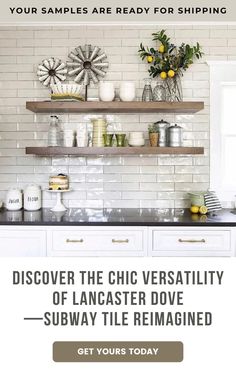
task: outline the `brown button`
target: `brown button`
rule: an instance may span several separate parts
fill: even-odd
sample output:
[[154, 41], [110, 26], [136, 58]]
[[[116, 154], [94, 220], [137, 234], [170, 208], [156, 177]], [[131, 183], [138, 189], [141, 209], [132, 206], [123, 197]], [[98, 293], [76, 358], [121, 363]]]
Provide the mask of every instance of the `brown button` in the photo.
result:
[[175, 341], [171, 342], [152, 342], [105, 342], [107, 341], [101, 342], [75, 342], [71, 341], [65, 342], [54, 342], [53, 347], [53, 360], [56, 362], [181, 362], [183, 359], [183, 343]]

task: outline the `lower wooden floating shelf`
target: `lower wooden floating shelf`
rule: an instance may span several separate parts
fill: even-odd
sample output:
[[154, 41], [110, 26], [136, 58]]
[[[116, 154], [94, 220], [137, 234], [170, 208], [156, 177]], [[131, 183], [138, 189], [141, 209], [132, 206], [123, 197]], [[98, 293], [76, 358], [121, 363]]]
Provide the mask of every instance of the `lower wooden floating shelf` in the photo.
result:
[[154, 155], [158, 154], [163, 155], [189, 155], [204, 154], [204, 147], [153, 147], [146, 146], [142, 147], [26, 147], [26, 154], [30, 154], [42, 156], [50, 156], [71, 155], [84, 156], [103, 155], [101, 156], [110, 155]]

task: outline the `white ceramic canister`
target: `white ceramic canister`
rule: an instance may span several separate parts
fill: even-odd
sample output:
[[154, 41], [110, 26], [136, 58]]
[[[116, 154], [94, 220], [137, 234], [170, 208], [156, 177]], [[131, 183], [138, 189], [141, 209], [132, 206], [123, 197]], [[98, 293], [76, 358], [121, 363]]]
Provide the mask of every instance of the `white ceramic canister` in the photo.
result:
[[120, 87], [120, 93], [119, 91], [121, 101], [133, 101], [135, 98], [135, 83], [133, 82], [129, 82], [123, 81], [125, 82], [121, 82]]
[[100, 100], [105, 102], [108, 101], [113, 101], [115, 97], [115, 92], [114, 83], [112, 82], [105, 81], [101, 81], [99, 84], [99, 98]]
[[7, 210], [16, 211], [21, 210], [23, 205], [22, 194], [21, 190], [17, 188], [10, 188], [12, 189], [8, 190], [6, 197], [6, 203], [5, 203]]
[[28, 211], [36, 211], [40, 209], [41, 209], [41, 205], [42, 199], [41, 190], [40, 186], [39, 186], [32, 184], [30, 185], [28, 185], [24, 191], [24, 209]]

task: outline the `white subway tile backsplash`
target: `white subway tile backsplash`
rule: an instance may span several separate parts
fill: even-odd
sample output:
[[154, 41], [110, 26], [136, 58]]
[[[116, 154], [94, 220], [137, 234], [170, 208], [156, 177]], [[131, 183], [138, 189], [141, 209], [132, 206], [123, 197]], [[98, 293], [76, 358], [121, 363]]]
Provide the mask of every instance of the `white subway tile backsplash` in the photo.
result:
[[33, 55], [34, 53], [34, 52], [33, 48], [28, 48], [18, 47], [14, 48], [10, 47], [5, 47], [7, 48], [1, 48], [0, 51], [0, 55], [3, 56], [7, 56], [28, 55]]
[[93, 199], [112, 200], [120, 200], [121, 198], [121, 192], [115, 191], [110, 192], [108, 191], [88, 191], [87, 194], [87, 199]]
[[[103, 207], [103, 200], [86, 200], [80, 199], [76, 200], [71, 199], [73, 200], [69, 200], [69, 208], [75, 208], [73, 207], [84, 208], [99, 208]], [[79, 199], [79, 194], [78, 197]]]
[[[119, 200], [115, 200], [109, 199], [111, 200], [104, 200], [103, 203], [102, 203], [104, 208], [139, 208], [140, 204], [140, 201], [138, 200], [124, 200], [126, 199]], [[102, 206], [102, 205], [100, 206], [101, 208]]]
[[0, 123], [0, 131], [8, 131], [8, 132], [12, 131], [16, 131], [17, 129], [17, 124], [15, 123]]
[[15, 166], [16, 164], [16, 157], [1, 157], [0, 160], [0, 169], [4, 168], [4, 167], [9, 165], [13, 166], [11, 165]]
[[139, 183], [137, 182], [124, 182], [120, 183], [108, 182], [104, 182], [103, 187], [105, 191], [135, 191], [139, 190]]
[[204, 182], [208, 182], [209, 184], [209, 175], [207, 174], [200, 174], [202, 175], [195, 174], [193, 177], [193, 182], [202, 182], [200, 183]]
[[101, 166], [70, 166], [69, 169], [69, 173], [72, 174], [81, 173], [88, 174], [92, 174], [103, 173], [103, 167]]
[[123, 174], [121, 177], [122, 182], [156, 182], [156, 175], [154, 174]]
[[169, 183], [159, 183], [161, 182], [155, 183], [146, 183], [141, 182], [140, 184], [140, 188], [141, 190], [154, 191], [170, 191], [174, 190], [174, 184], [173, 182]]
[[85, 174], [84, 177], [86, 182], [121, 182], [121, 176], [118, 174]]
[[192, 163], [192, 157], [188, 157], [184, 156], [182, 157], [158, 157], [158, 161], [159, 165], [172, 165], [170, 166], [179, 165], [191, 165]]
[[208, 174], [209, 172], [209, 166], [175, 166], [175, 173], [178, 174]]
[[141, 200], [140, 203], [140, 207], [143, 208], [158, 208], [156, 209], [163, 208], [173, 208], [174, 206], [174, 200]]
[[154, 191], [145, 191], [141, 190], [143, 191], [132, 191], [122, 192], [122, 199], [141, 199], [156, 199], [157, 195], [158, 194]]
[[68, 38], [69, 36], [69, 30], [50, 30], [50, 33], [47, 29], [45, 30], [34, 31], [34, 37], [37, 39], [45, 38], [48, 39], [50, 35], [51, 40], [52, 39], [58, 39]]
[[[3, 182], [8, 182], [13, 183], [11, 182], [16, 182], [16, 178], [17, 178], [16, 174], [5, 174], [4, 172], [4, 174], [0, 174], [0, 185]], [[1, 173], [1, 170], [0, 172]]]
[[51, 165], [52, 161], [53, 160], [49, 157], [43, 157], [25, 156], [25, 155], [22, 157], [17, 157], [17, 165], [19, 166], [24, 165], [45, 166]]
[[135, 173], [139, 173], [139, 167], [137, 166], [104, 166], [104, 173], [121, 173], [126, 174], [131, 173], [129, 174]]
[[24, 149], [11, 149], [1, 148], [0, 151], [0, 157], [3, 156], [24, 156], [25, 154], [25, 153]]
[[[187, 192], [206, 190], [209, 186], [209, 66], [204, 62], [208, 60], [235, 60], [236, 52], [236, 28], [222, 25], [169, 25], [117, 26], [101, 25], [80, 26], [73, 25], [69, 27], [65, 26], [35, 26], [1, 27], [0, 38], [0, 184], [1, 198], [13, 183], [22, 188], [31, 182], [36, 182], [47, 188], [49, 175], [60, 173], [69, 174], [72, 192], [64, 195], [65, 202], [69, 207], [118, 208], [132, 207], [159, 208], [173, 207], [180, 208], [189, 206]], [[205, 156], [118, 156], [110, 157], [92, 156], [88, 158], [69, 156], [47, 157], [25, 156], [24, 146], [46, 145], [49, 120], [49, 114], [33, 114], [25, 109], [25, 101], [49, 98], [49, 89], [42, 86], [36, 76], [37, 65], [45, 58], [52, 56], [60, 58], [64, 61], [68, 61], [68, 54], [74, 47], [88, 43], [99, 46], [108, 54], [109, 68], [104, 79], [115, 83], [117, 91], [122, 80], [134, 81], [136, 86], [136, 95], [141, 98], [144, 83], [143, 79], [148, 77], [148, 65], [140, 59], [137, 52], [141, 41], [147, 46], [156, 45], [152, 40], [152, 33], [159, 29], [165, 29], [176, 43], [188, 42], [195, 44], [198, 40], [205, 52], [204, 58], [191, 66], [182, 78], [183, 92], [185, 100], [204, 100], [206, 109], [195, 114], [112, 114], [107, 117], [112, 129], [125, 132], [138, 131], [144, 132], [148, 143], [147, 127], [149, 123], [164, 119], [171, 123], [179, 123], [184, 129], [184, 146], [205, 146]], [[75, 130], [78, 123], [90, 123], [90, 114], [60, 114], [61, 123]], [[55, 195], [43, 192], [43, 206], [51, 207], [55, 202]], [[91, 85], [88, 95], [97, 97], [97, 86]]]
[[[144, 157], [137, 156], [133, 157], [129, 156], [130, 157], [123, 157], [123, 165], [127, 166], [130, 165], [137, 165], [137, 162], [139, 166], [143, 166], [148, 167], [148, 165], [152, 165], [156, 166], [157, 162], [157, 158], [152, 156]], [[142, 168], [142, 171], [146, 170], [144, 169], [146, 168]]]
[[161, 166], [155, 165], [157, 166], [141, 166], [140, 168], [140, 172], [143, 174], [162, 174], [173, 174], [174, 172], [174, 166]]
[[193, 183], [187, 182], [189, 183], [175, 183], [175, 190], [180, 191], [186, 191], [184, 192], [193, 191], [205, 191], [209, 189], [209, 184], [207, 183]]
[[17, 142], [15, 141], [8, 141], [0, 140], [0, 148], [14, 148], [14, 150], [17, 146]]

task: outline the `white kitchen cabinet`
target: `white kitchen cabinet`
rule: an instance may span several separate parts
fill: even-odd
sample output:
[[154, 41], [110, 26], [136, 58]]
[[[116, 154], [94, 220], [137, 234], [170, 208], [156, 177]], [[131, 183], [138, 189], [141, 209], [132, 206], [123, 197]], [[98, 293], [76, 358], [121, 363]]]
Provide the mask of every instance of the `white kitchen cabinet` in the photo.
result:
[[142, 227], [113, 227], [109, 226], [105, 227], [95, 226], [89, 227], [60, 227], [52, 228], [47, 231], [47, 255], [50, 256], [125, 256], [143, 256], [147, 255], [147, 229]]
[[42, 229], [40, 230], [36, 230], [32, 227], [7, 226], [5, 227], [0, 227], [0, 257], [39, 257], [46, 256], [46, 231]]
[[234, 235], [233, 231], [229, 228], [224, 227], [220, 228], [210, 227], [160, 227], [159, 228], [151, 227], [148, 234], [149, 244], [149, 256], [233, 256], [235, 248]]
[[158, 226], [153, 227], [133, 226], [24, 226], [0, 226], [0, 256], [18, 257], [22, 256], [31, 257], [59, 256], [63, 257], [78, 256], [115, 256], [122, 257], [141, 256], [157, 257], [178, 256], [221, 257], [236, 256], [236, 229], [232, 227], [193, 227], [171, 226], [168, 227]]

